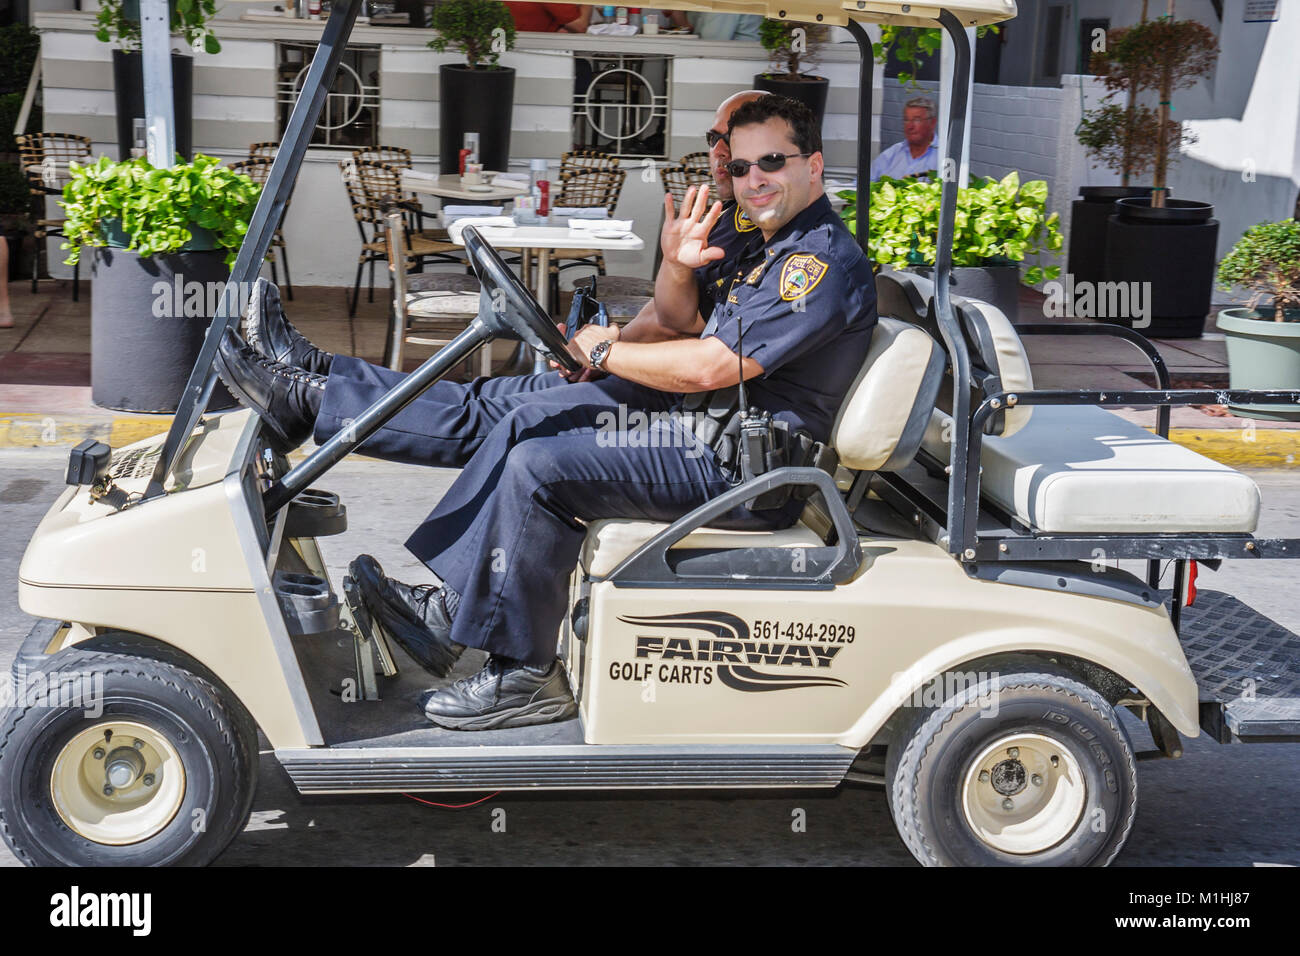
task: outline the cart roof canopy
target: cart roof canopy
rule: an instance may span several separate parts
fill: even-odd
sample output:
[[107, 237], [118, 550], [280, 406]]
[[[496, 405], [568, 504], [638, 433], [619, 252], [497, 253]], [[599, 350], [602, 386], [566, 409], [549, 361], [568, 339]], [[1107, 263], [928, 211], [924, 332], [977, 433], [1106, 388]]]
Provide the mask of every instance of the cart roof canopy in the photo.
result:
[[[774, 19], [785, 19], [803, 22], [818, 22], [843, 26], [851, 19], [866, 23], [886, 23], [909, 26], [930, 27], [938, 25], [940, 12], [946, 9], [966, 27], [995, 23], [1014, 18], [1018, 12], [1014, 0], [955, 0], [945, 3], [905, 3], [898, 0], [673, 0], [672, 9], [691, 11], [759, 15]], [[603, 0], [575, 0], [579, 5], [604, 6]], [[266, 0], [233, 0], [233, 2], [256, 3]]]

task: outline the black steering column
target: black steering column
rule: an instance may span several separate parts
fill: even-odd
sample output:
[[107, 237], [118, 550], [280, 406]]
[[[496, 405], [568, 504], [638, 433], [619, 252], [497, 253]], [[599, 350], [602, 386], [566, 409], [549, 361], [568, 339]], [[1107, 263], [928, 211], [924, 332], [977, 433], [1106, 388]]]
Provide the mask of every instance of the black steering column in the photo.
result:
[[520, 339], [546, 354], [566, 371], [575, 372], [583, 367], [568, 353], [564, 337], [529, 291], [473, 226], [466, 226], [463, 236], [467, 257], [481, 284], [478, 315], [468, 323], [468, 327], [355, 419], [349, 427], [337, 433], [302, 462], [291, 469], [264, 494], [264, 507], [268, 517], [274, 514], [362, 443], [478, 348], [498, 338]]

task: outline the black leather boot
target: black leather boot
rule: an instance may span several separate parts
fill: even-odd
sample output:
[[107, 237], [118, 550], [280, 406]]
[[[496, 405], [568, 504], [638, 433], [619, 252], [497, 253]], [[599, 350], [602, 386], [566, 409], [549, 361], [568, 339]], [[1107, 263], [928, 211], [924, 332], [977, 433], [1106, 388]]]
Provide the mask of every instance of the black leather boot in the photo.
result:
[[233, 330], [228, 329], [222, 339], [217, 358], [217, 369], [222, 379], [242, 404], [256, 412], [262, 420], [268, 439], [278, 452], [287, 454], [305, 442], [311, 436], [324, 393], [327, 377], [266, 358], [240, 339]]
[[425, 670], [437, 677], [446, 677], [464, 650], [464, 646], [451, 640], [452, 621], [444, 605], [440, 589], [434, 585], [407, 585], [387, 577], [379, 564], [372, 556], [363, 554], [350, 563], [349, 573], [374, 621]]
[[320, 349], [303, 336], [287, 319], [284, 313], [278, 288], [264, 278], [259, 278], [255, 283], [245, 323], [245, 340], [264, 357], [318, 374], [329, 374], [333, 354]]

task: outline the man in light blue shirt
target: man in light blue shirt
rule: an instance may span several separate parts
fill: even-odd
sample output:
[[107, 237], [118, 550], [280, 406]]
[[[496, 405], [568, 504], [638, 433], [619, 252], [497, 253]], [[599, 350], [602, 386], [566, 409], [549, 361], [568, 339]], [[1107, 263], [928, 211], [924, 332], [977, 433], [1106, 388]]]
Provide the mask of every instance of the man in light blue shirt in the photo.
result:
[[722, 41], [740, 41], [759, 42], [759, 27], [763, 18], [757, 15], [722, 14], [718, 13], [697, 13], [692, 11], [688, 15], [696, 34], [703, 40]]
[[871, 167], [871, 180], [876, 180], [884, 176], [892, 178], [902, 178], [919, 173], [923, 174], [935, 172], [938, 168], [938, 153], [935, 135], [937, 124], [937, 110], [932, 100], [918, 96], [908, 100], [904, 107], [904, 140], [882, 151]]

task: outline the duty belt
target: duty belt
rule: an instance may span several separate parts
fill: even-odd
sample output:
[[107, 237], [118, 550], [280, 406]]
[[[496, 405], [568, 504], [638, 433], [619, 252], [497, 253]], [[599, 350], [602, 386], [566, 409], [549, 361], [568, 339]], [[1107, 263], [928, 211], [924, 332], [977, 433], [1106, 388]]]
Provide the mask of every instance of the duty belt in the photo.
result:
[[[742, 416], [739, 408], [738, 389], [734, 387], [684, 395], [681, 406], [671, 411], [671, 416], [692, 433], [699, 443], [710, 448], [720, 469], [734, 486], [742, 480], [739, 458]], [[774, 445], [760, 464], [750, 463], [751, 474], [760, 474], [785, 466], [814, 466], [834, 476], [839, 458], [832, 447], [816, 441], [804, 430], [790, 431], [788, 422], [777, 420], [773, 424]], [[781, 506], [790, 496], [803, 500], [813, 493], [813, 488], [785, 489], [772, 499], [756, 501], [754, 511]]]

